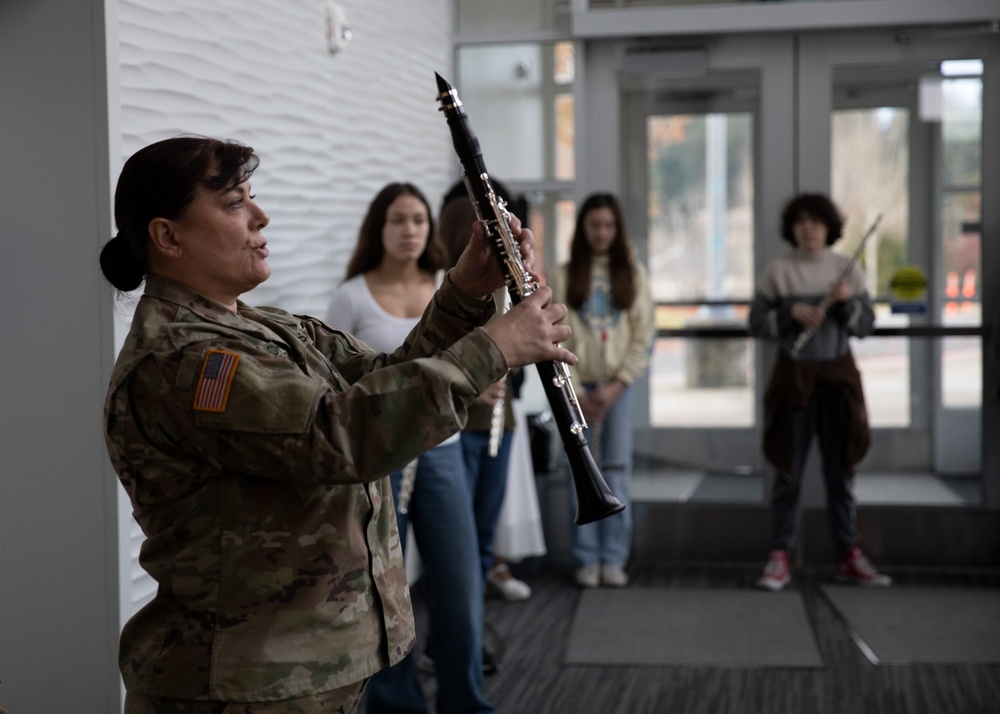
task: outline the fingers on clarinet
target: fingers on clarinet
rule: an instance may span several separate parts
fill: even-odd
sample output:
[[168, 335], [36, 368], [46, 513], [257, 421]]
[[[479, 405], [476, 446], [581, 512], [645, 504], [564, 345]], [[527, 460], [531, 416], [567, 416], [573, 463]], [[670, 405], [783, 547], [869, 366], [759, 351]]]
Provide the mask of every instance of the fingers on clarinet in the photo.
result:
[[552, 289], [545, 285], [540, 285], [531, 295], [537, 295], [540, 303], [543, 307], [547, 307], [551, 304], [552, 296]]

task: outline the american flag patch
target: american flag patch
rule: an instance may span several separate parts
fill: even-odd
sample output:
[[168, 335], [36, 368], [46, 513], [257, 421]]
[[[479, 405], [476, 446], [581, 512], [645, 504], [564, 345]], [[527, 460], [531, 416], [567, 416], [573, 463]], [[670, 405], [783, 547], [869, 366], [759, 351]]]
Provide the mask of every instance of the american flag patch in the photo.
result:
[[206, 356], [196, 391], [193, 409], [198, 410], [216, 412], [221, 412], [225, 411], [231, 385], [240, 356], [234, 353], [218, 350], [210, 350]]

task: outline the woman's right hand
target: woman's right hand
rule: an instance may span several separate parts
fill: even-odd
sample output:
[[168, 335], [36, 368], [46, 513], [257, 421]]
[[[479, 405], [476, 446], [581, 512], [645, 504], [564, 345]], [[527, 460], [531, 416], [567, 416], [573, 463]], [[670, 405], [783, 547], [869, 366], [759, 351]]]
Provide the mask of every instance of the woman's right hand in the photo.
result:
[[550, 360], [575, 365], [579, 359], [573, 353], [557, 344], [570, 338], [572, 331], [568, 325], [561, 324], [568, 311], [565, 305], [551, 302], [553, 292], [546, 286], [539, 286], [534, 292], [501, 316], [489, 323], [483, 328], [497, 344], [506, 359], [509, 369]]

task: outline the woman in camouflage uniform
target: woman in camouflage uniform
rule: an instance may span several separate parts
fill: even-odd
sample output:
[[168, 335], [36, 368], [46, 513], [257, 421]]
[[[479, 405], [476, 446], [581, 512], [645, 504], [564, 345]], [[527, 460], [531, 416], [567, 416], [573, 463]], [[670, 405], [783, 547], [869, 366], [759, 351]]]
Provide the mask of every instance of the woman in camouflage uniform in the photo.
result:
[[[199, 137], [178, 137], [147, 146], [125, 162], [115, 195], [116, 236], [102, 249], [101, 265], [106, 278], [121, 292], [146, 285], [113, 373], [105, 407], [105, 435], [110, 456], [145, 536], [139, 561], [158, 583], [157, 595], [124, 626], [119, 661], [126, 688], [126, 712], [331, 712], [354, 712], [369, 676], [404, 657], [413, 644], [413, 620], [387, 474], [460, 429], [475, 396], [513, 367], [544, 359], [575, 361], [574, 355], [556, 345], [569, 337], [564, 307], [552, 304], [545, 289], [483, 329], [493, 303], [484, 299], [503, 281], [480, 229], [403, 347], [384, 355], [312, 318], [245, 304], [238, 297], [270, 276], [263, 230], [270, 220], [250, 194], [249, 179], [259, 161], [249, 146]], [[525, 260], [532, 261], [532, 237], [527, 229], [518, 233]]]

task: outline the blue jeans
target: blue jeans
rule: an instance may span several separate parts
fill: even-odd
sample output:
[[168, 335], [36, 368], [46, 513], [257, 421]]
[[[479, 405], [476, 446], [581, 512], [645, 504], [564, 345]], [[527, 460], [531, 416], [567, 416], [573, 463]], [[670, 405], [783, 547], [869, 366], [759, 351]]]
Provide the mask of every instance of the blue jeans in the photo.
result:
[[508, 468], [513, 432], [504, 429], [496, 457], [489, 456], [489, 431], [462, 431], [461, 441], [476, 526], [481, 570], [484, 578], [492, 566], [494, 558], [493, 544], [506, 489]]
[[[631, 551], [633, 525], [630, 498], [630, 486], [632, 470], [633, 435], [633, 391], [630, 385], [623, 392], [607, 413], [601, 425], [590, 425], [588, 440], [595, 439], [594, 433], [598, 432], [599, 443], [592, 450], [604, 477], [611, 490], [626, 506], [625, 510], [595, 522], [573, 527], [572, 554], [578, 567], [602, 564], [625, 567]], [[575, 491], [570, 481], [571, 514], [575, 515], [577, 507]], [[583, 385], [587, 389], [592, 389], [594, 385]]]
[[[476, 534], [460, 441], [431, 449], [420, 457], [407, 515], [397, 513], [397, 522], [405, 554], [407, 526], [411, 522], [423, 565], [423, 582], [438, 688], [436, 707], [438, 714], [492, 713], [495, 708], [483, 697], [482, 638], [484, 584], [480, 573]], [[429, 711], [422, 689], [414, 651], [394, 666], [376, 673], [367, 686], [366, 709], [370, 714], [403, 712], [425, 714]], [[401, 471], [391, 474], [394, 501], [398, 502]]]

